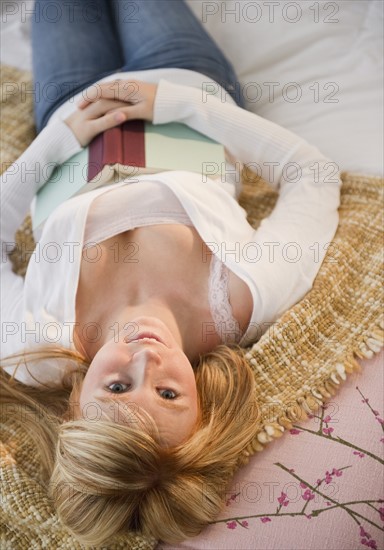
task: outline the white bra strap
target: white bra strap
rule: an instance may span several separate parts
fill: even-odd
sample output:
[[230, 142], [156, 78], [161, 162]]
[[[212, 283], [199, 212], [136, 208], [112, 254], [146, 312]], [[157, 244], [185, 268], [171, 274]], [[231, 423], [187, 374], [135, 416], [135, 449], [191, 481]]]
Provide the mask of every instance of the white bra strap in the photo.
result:
[[224, 344], [233, 343], [238, 343], [242, 336], [241, 330], [238, 321], [234, 318], [232, 308], [229, 299], [229, 292], [228, 288], [229, 280], [229, 275], [228, 268], [213, 254], [210, 265], [209, 288], [209, 301], [212, 317], [214, 321], [216, 331]]

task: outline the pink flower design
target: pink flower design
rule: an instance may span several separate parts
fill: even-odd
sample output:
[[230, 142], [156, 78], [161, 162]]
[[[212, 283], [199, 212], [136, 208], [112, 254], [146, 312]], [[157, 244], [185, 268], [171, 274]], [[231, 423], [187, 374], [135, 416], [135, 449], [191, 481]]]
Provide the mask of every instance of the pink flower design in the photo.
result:
[[360, 536], [363, 537], [367, 537], [368, 539], [371, 538], [369, 534], [365, 531], [362, 525], [360, 525]]
[[309, 501], [313, 499], [315, 495], [314, 496], [313, 492], [308, 489], [307, 489], [302, 496], [303, 499], [307, 501]]
[[324, 419], [324, 422], [327, 423], [331, 422], [332, 419], [331, 418], [328, 414]]
[[373, 414], [376, 416], [380, 415], [379, 414], [379, 412], [375, 410], [373, 410]]
[[319, 486], [321, 485], [322, 481], [323, 480], [317, 479], [316, 485]]
[[307, 415], [309, 419], [315, 418], [314, 417], [314, 415], [310, 414]]
[[237, 526], [236, 521], [231, 521], [226, 524], [228, 529], [235, 529]]
[[272, 520], [268, 517], [262, 517], [261, 519], [262, 523], [270, 522]]
[[353, 454], [359, 456], [359, 458], [361, 458], [365, 456], [365, 454], [358, 451], [353, 451]]
[[327, 428], [323, 428], [323, 433], [327, 435], [329, 435], [335, 430], [331, 427]]
[[240, 493], [235, 493], [237, 494], [232, 494], [226, 501], [226, 506], [230, 506], [228, 505], [232, 502], [230, 501], [235, 501], [239, 494]]
[[338, 477], [342, 476], [343, 472], [340, 470], [335, 469], [337, 468], [333, 468], [332, 473], [332, 475], [336, 475]]
[[307, 515], [307, 514], [304, 515], [308, 518], [306, 519], [312, 519], [312, 515], [310, 514]]
[[[294, 469], [289, 469], [288, 471], [293, 473], [296, 471]], [[384, 437], [383, 440], [384, 442]]]
[[378, 509], [380, 516], [380, 518], [383, 522], [384, 520], [384, 507], [382, 507]]
[[326, 472], [325, 477], [325, 481], [328, 485], [332, 480], [332, 475], [327, 471]]
[[361, 539], [361, 543], [375, 550], [377, 550], [377, 545], [376, 541], [372, 539], [370, 540], [369, 541], [363, 538]]
[[328, 506], [331, 506], [331, 503], [327, 501], [327, 502], [324, 503]]
[[365, 398], [367, 399], [363, 399], [362, 402], [363, 403], [368, 403], [369, 402], [369, 398]]
[[300, 430], [296, 429], [290, 429], [289, 432], [290, 434], [295, 435], [300, 434], [301, 432]]
[[244, 521], [240, 522], [242, 526], [246, 528], [247, 526], [248, 528], [248, 523], [245, 519]]
[[361, 543], [369, 547], [370, 548], [374, 548], [372, 549], [377, 550], [377, 544], [375, 540], [371, 538], [371, 537], [364, 529], [360, 524], [360, 536], [364, 538], [361, 539]]
[[384, 437], [379, 440], [383, 443], [384, 443]]
[[308, 488], [307, 487], [307, 485], [305, 483], [301, 482], [300, 483], [300, 487], [304, 489]]
[[381, 417], [376, 417], [376, 419], [380, 424], [384, 424], [384, 419], [380, 418]]
[[280, 504], [280, 505], [287, 506], [289, 504], [289, 500], [286, 499], [287, 495], [283, 492], [282, 492], [280, 497], [277, 499]]

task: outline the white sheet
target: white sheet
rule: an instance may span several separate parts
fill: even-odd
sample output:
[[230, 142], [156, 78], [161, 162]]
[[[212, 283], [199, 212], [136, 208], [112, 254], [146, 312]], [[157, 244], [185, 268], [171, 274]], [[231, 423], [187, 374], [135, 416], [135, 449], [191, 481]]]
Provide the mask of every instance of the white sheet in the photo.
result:
[[[301, 0], [294, 2], [257, 2], [232, 0], [222, 1], [187, 0], [193, 11], [233, 63], [243, 90], [248, 96], [247, 106], [250, 110], [287, 128], [304, 137], [337, 163], [340, 169], [379, 175], [383, 175], [383, 103], [383, 4], [381, 0], [355, 0], [310, 2]], [[1, 61], [22, 68], [31, 69], [31, 56], [29, 38], [30, 16], [33, 0], [21, 0], [10, 2], [1, 0], [2, 18]]]

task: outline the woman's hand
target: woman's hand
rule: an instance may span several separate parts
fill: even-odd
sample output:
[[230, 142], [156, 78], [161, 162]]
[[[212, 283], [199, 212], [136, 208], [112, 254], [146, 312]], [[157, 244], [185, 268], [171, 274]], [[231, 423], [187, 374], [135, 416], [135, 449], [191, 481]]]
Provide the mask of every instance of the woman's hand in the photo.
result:
[[93, 85], [82, 92], [83, 99], [78, 102], [78, 109], [64, 121], [71, 129], [83, 147], [87, 145], [96, 135], [127, 120], [136, 119], [152, 120], [154, 103], [157, 89], [157, 84], [148, 83], [134, 80], [116, 80]]
[[76, 137], [82, 147], [85, 147], [95, 136], [104, 131], [120, 124], [125, 121], [125, 116], [122, 111], [121, 107], [125, 107], [125, 104], [111, 100], [101, 100], [93, 104], [88, 109], [82, 110], [78, 109], [67, 118], [64, 121], [70, 128]]

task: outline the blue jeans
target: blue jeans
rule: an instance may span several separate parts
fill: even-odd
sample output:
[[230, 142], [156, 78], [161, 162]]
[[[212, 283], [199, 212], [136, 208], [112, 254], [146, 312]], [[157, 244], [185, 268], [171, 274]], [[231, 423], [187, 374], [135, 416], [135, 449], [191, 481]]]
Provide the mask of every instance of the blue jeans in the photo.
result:
[[32, 40], [32, 59], [35, 94], [34, 109], [37, 132], [42, 130], [55, 110], [71, 97], [101, 79], [116, 72], [163, 68], [182, 68], [197, 71], [218, 82], [241, 107], [245, 107], [233, 67], [183, 0], [94, 0], [85, 2], [81, 0], [36, 0], [31, 20]]

